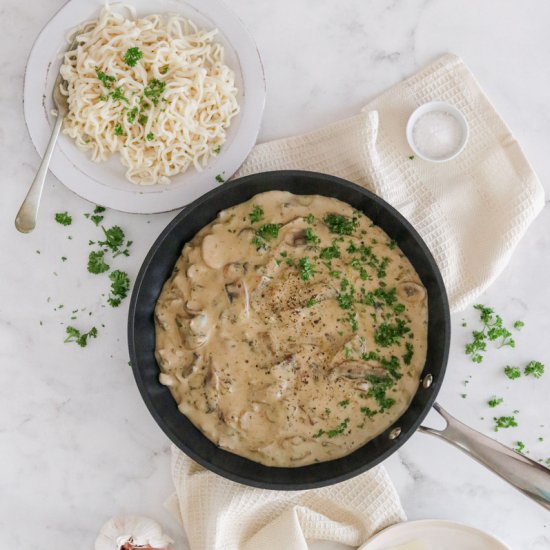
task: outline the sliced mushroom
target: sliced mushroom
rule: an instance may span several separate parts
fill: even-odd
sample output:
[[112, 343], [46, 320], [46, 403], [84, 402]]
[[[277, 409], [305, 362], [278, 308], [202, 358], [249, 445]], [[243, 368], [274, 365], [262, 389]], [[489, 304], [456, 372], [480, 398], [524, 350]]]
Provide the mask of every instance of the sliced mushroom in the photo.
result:
[[201, 246], [201, 253], [203, 260], [207, 266], [216, 269], [222, 268], [225, 263], [223, 244], [217, 236], [210, 234], [203, 238]]
[[223, 269], [223, 274], [225, 279], [231, 282], [233, 282], [242, 277], [246, 274], [247, 270], [247, 264], [244, 264], [236, 262], [232, 262], [225, 265]]
[[329, 374], [332, 379], [343, 378], [354, 380], [358, 380], [365, 379], [369, 376], [373, 375], [378, 376], [384, 376], [386, 373], [385, 369], [374, 365], [368, 362], [352, 360], [348, 360], [338, 364], [329, 371]]
[[300, 229], [293, 232], [289, 232], [285, 239], [286, 243], [295, 247], [302, 246], [306, 245], [305, 229]]
[[420, 285], [416, 283], [412, 282], [402, 282], [397, 287], [397, 295], [402, 299], [409, 302], [414, 303], [419, 302], [425, 298], [426, 292], [424, 288]]
[[204, 308], [202, 304], [199, 301], [195, 299], [191, 299], [186, 302], [185, 307], [186, 310], [189, 314], [194, 315], [198, 315]]

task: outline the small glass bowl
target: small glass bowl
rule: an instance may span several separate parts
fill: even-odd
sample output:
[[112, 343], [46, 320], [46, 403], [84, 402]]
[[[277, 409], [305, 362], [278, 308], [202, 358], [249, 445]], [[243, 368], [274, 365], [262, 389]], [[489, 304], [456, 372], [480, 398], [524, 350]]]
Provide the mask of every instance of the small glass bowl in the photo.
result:
[[[427, 161], [437, 163], [446, 162], [455, 158], [464, 150], [469, 137], [469, 126], [462, 112], [452, 105], [448, 103], [440, 101], [432, 101], [419, 106], [409, 117], [406, 128], [406, 136], [410, 147], [417, 156]], [[443, 112], [452, 116], [460, 125], [462, 132], [461, 140], [454, 151], [445, 157], [432, 157], [428, 156], [418, 148], [414, 140], [413, 129], [417, 121], [423, 116], [433, 112]]]

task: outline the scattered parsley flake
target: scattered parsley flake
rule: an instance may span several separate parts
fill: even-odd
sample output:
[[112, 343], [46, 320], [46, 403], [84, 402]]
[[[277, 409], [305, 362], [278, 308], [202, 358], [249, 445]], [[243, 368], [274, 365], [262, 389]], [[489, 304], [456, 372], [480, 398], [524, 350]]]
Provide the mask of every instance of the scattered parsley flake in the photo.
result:
[[152, 141], [154, 138], [154, 134], [151, 132], [149, 132], [146, 136], [146, 140], [148, 141]]
[[113, 307], [118, 307], [123, 299], [127, 296], [130, 285], [130, 281], [127, 273], [119, 270], [115, 270], [109, 274], [109, 278], [111, 281], [111, 294], [107, 301]]
[[305, 220], [309, 225], [314, 224], [315, 220], [315, 218], [312, 213], [310, 213], [306, 216]]
[[225, 181], [223, 177], [221, 177], [223, 176], [219, 174], [215, 176], [215, 180], [219, 183], [224, 183]]
[[67, 259], [67, 258], [66, 256], [62, 256], [61, 259], [64, 263]]
[[104, 87], [109, 89], [113, 87], [112, 86], [113, 82], [115, 82], [115, 77], [107, 75], [106, 73], [101, 71], [96, 68], [96, 73], [97, 77], [102, 83]]
[[304, 257], [299, 260], [300, 277], [303, 281], [309, 281], [316, 272], [313, 266], [309, 257]]
[[71, 225], [72, 223], [72, 218], [66, 211], [64, 212], [55, 214], [55, 221], [60, 224], [66, 226]]
[[125, 135], [125, 133], [120, 123], [117, 123], [115, 126], [114, 132], [116, 136], [120, 136]]
[[518, 425], [514, 416], [502, 416], [500, 417], [494, 417], [495, 425], [494, 430], [497, 431], [500, 429], [505, 429], [513, 427], [517, 427]]
[[257, 223], [263, 219], [264, 213], [264, 212], [261, 206], [255, 205], [249, 215], [249, 216], [251, 223]]
[[316, 245], [320, 243], [320, 238], [315, 234], [311, 228], [306, 228], [304, 231], [304, 235], [306, 243], [314, 245]]
[[71, 326], [67, 326], [66, 329], [67, 336], [64, 342], [66, 343], [75, 342], [81, 347], [86, 347], [88, 342], [88, 338], [97, 338], [97, 334], [98, 332], [95, 326], [91, 328], [88, 332], [83, 333], [79, 330]]
[[524, 375], [531, 375], [537, 378], [541, 378], [544, 373], [544, 364], [538, 361], [530, 361], [527, 365], [524, 370]]
[[414, 348], [412, 344], [408, 342], [405, 345], [406, 349], [406, 353], [402, 356], [403, 360], [406, 365], [410, 365], [414, 354]]
[[219, 154], [221, 151], [221, 146], [217, 146], [214, 150], [213, 148], [213, 153], [215, 154]]
[[133, 107], [133, 108], [129, 110], [126, 114], [127, 120], [130, 124], [134, 123], [139, 112], [138, 107]]
[[127, 65], [133, 68], [137, 63], [143, 56], [143, 54], [138, 47], [132, 47], [127, 50], [124, 56], [124, 60]]
[[409, 160], [414, 160], [415, 156], [413, 155], [411, 155], [407, 158], [409, 158]]
[[117, 101], [117, 100], [122, 101], [128, 103], [127, 99], [124, 95], [124, 93], [121, 87], [118, 87], [108, 95], [114, 100]]
[[514, 450], [519, 453], [522, 453], [522, 455], [525, 448], [525, 444], [521, 441], [517, 441]]
[[339, 406], [343, 408], [347, 408], [349, 405], [349, 401], [350, 400], [346, 399], [338, 403]]
[[525, 326], [525, 323], [519, 320], [518, 320], [514, 322], [513, 326], [516, 330], [520, 330], [521, 328]]
[[500, 404], [504, 402], [503, 398], [492, 397], [488, 402], [488, 405], [492, 408], [494, 408]]
[[507, 377], [512, 380], [519, 378], [521, 376], [521, 372], [519, 368], [511, 366], [507, 366], [504, 368], [504, 372]]
[[158, 105], [159, 99], [160, 99], [160, 95], [164, 92], [166, 87], [166, 83], [157, 79], [152, 79], [148, 85], [144, 89], [144, 95], [152, 101], [154, 105]]
[[257, 231], [257, 236], [266, 241], [270, 241], [276, 239], [279, 233], [279, 224], [275, 224], [271, 223], [272, 224], [263, 224]]
[[105, 252], [101, 250], [99, 251], [93, 251], [89, 253], [88, 262], [87, 266], [88, 272], [95, 274], [99, 274], [108, 271], [110, 266], [105, 262], [104, 257]]
[[351, 235], [357, 226], [357, 218], [350, 218], [342, 215], [334, 214], [327, 214], [323, 219], [323, 221], [328, 227], [331, 232], [340, 235]]

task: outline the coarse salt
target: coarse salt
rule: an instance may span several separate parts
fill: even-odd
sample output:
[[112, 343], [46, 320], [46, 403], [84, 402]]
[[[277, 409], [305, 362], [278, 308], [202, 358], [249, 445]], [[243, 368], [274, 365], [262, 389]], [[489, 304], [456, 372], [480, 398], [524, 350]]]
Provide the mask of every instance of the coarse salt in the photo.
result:
[[461, 147], [463, 139], [463, 129], [459, 121], [452, 114], [442, 111], [433, 111], [425, 114], [419, 118], [413, 126], [412, 135], [415, 144], [420, 153], [429, 158], [438, 160], [445, 159], [452, 156]]

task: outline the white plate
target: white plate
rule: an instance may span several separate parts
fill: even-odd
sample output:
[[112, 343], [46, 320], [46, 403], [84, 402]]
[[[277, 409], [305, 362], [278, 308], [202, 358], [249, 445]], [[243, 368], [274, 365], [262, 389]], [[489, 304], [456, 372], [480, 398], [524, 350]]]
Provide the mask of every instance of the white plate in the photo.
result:
[[[95, 164], [85, 152], [78, 149], [71, 138], [61, 134], [50, 167], [55, 176], [70, 189], [91, 202], [115, 209], [135, 213], [156, 213], [175, 209], [183, 206], [220, 184], [216, 180], [216, 174], [228, 179], [237, 170], [255, 144], [260, 127], [265, 100], [265, 81], [263, 69], [256, 45], [238, 18], [219, 0], [154, 0], [130, 0], [140, 16], [155, 13], [178, 13], [190, 19], [202, 28], [217, 28], [219, 32], [216, 38], [225, 48], [226, 55], [225, 62], [235, 73], [240, 113], [233, 119], [220, 154], [200, 173], [193, 168], [172, 178], [169, 185], [140, 186], [131, 183], [124, 177], [125, 169], [116, 153], [106, 162]], [[27, 126], [34, 145], [41, 156], [44, 151], [53, 125], [51, 111], [53, 107], [52, 90], [61, 62], [60, 55], [68, 46], [66, 39], [68, 32], [85, 21], [96, 18], [106, 0], [71, 0], [60, 9], [43, 29], [34, 44], [27, 63], [24, 87], [24, 110]]]
[[464, 524], [445, 520], [421, 520], [401, 523], [385, 529], [360, 548], [360, 550], [488, 550], [511, 550], [506, 545], [493, 536], [482, 531]]

